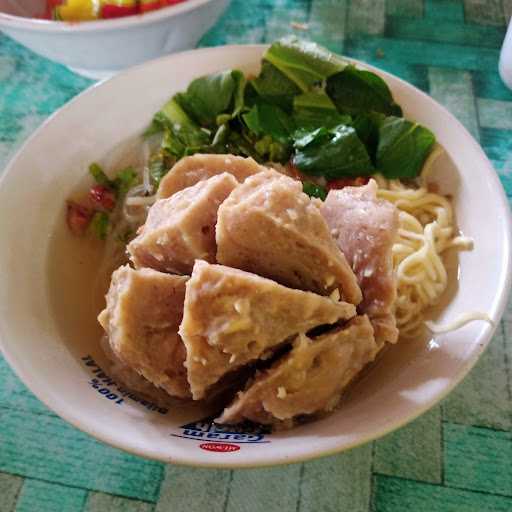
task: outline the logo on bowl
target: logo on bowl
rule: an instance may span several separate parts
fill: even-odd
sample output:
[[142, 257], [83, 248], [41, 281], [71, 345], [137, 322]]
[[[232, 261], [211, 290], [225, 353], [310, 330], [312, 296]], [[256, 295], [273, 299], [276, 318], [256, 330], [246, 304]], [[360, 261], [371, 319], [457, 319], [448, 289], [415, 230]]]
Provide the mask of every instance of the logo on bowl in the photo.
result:
[[226, 443], [215, 443], [209, 442], [207, 443], [202, 443], [198, 446], [202, 449], [206, 451], [218, 452], [225, 453], [232, 452], [240, 450], [240, 446], [236, 444]]
[[86, 355], [80, 358], [93, 376], [88, 383], [90, 387], [97, 391], [103, 398], [108, 399], [113, 404], [120, 406], [131, 402], [136, 403], [143, 407], [147, 410], [153, 412], [157, 412], [163, 415], [167, 414], [169, 410], [139, 396], [126, 387], [122, 383], [118, 383], [107, 373], [103, 369], [90, 355]]
[[[269, 427], [251, 424], [233, 425], [223, 425], [217, 424], [210, 418], [205, 419], [183, 425], [178, 432], [173, 432], [169, 435], [176, 437], [198, 441], [211, 441], [202, 444], [220, 446], [224, 445], [235, 446], [239, 444], [254, 444], [267, 443], [272, 442], [266, 436], [271, 432]], [[211, 449], [211, 451], [236, 451], [230, 447], [228, 450], [215, 450]], [[199, 446], [203, 449], [208, 449], [201, 445]]]

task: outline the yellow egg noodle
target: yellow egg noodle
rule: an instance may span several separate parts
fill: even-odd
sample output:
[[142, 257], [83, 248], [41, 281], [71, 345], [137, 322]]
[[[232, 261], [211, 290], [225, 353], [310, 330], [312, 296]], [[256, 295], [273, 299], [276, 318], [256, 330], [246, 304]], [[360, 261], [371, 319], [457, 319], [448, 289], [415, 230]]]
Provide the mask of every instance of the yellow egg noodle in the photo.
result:
[[448, 286], [447, 270], [443, 261], [443, 254], [450, 248], [461, 250], [470, 250], [474, 244], [470, 238], [458, 235], [451, 203], [446, 197], [429, 191], [424, 180], [417, 189], [408, 187], [398, 180], [387, 180], [380, 176], [376, 176], [379, 187], [378, 197], [389, 201], [395, 205], [399, 212], [399, 224], [398, 237], [393, 247], [393, 265], [396, 273], [397, 283], [396, 318], [401, 337], [410, 338], [419, 335], [424, 325], [433, 333], [438, 334], [458, 328], [473, 320], [490, 320], [488, 315], [480, 313], [465, 313], [448, 325], [440, 326], [433, 322], [425, 322], [424, 313], [426, 309], [436, 304]]

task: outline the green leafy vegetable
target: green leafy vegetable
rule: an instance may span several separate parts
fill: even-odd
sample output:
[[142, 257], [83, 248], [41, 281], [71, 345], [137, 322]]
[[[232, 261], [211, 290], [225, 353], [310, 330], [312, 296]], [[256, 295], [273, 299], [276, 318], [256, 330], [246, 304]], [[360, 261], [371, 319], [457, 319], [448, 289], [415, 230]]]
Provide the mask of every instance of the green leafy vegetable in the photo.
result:
[[243, 95], [245, 84], [245, 79], [242, 73], [238, 71], [227, 70], [225, 71], [198, 78], [191, 83], [185, 92], [176, 94], [174, 98], [184, 111], [201, 126], [211, 127], [217, 124], [217, 117], [223, 114], [230, 114], [237, 115], [243, 109]]
[[431, 131], [421, 125], [396, 117], [388, 117], [381, 123], [379, 131], [379, 140], [376, 159], [377, 167], [385, 177], [392, 179], [401, 178], [414, 178], [420, 174], [424, 163], [435, 143], [435, 137]]
[[137, 179], [137, 173], [133, 167], [127, 167], [127, 168], [120, 170], [117, 174], [115, 179], [113, 183], [117, 196], [121, 196], [125, 195], [128, 191], [134, 184]]
[[[240, 70], [229, 70], [198, 78], [191, 83], [186, 91], [176, 94], [155, 116], [145, 135], [161, 134], [161, 148], [150, 160], [150, 172], [153, 182], [157, 186], [169, 167], [182, 157], [196, 153], [231, 153], [255, 158], [258, 162], [275, 161], [284, 163], [290, 160], [303, 172], [332, 179], [370, 175], [376, 168], [389, 177], [410, 177], [418, 175], [434, 141], [433, 135], [425, 128], [401, 119], [402, 109], [396, 104], [386, 83], [374, 73], [359, 69], [314, 43], [287, 36], [273, 43], [263, 56], [261, 71], [258, 76], [247, 81]], [[96, 178], [110, 183], [107, 177], [95, 170]]]
[[294, 144], [295, 149], [302, 149], [306, 147], [314, 142], [319, 143], [330, 140], [329, 131], [325, 127], [321, 127], [311, 131], [301, 132], [297, 132]]
[[244, 100], [247, 81], [244, 74], [238, 70], [233, 70], [232, 73], [232, 77], [235, 83], [235, 86], [233, 94], [233, 108], [232, 117], [239, 115], [243, 110], [245, 106], [245, 102]]
[[254, 146], [260, 158], [256, 159], [262, 161], [268, 161], [284, 163], [289, 161], [291, 149], [289, 145], [273, 140], [271, 136], [267, 135], [255, 142]]
[[165, 124], [166, 130], [174, 135], [185, 146], [189, 146], [195, 148], [199, 148], [209, 143], [209, 132], [203, 129], [194, 122], [174, 99], [167, 103], [161, 111], [167, 120]]
[[144, 133], [145, 138], [162, 132], [175, 126], [183, 126], [181, 125], [193, 126], [197, 129], [199, 129], [177, 103], [173, 97], [164, 105], [160, 111], [155, 114], [149, 127]]
[[267, 160], [281, 162], [287, 161], [290, 157], [292, 148], [291, 142], [291, 134], [295, 131], [295, 126], [291, 117], [282, 109], [274, 105], [262, 102], [258, 102], [252, 107], [250, 111], [242, 116], [244, 122], [247, 128], [246, 135], [253, 145], [261, 160]]
[[327, 190], [322, 186], [311, 182], [305, 181], [303, 184], [303, 190], [308, 196], [313, 197], [319, 198], [323, 201], [327, 198]]
[[320, 128], [303, 136], [295, 141], [295, 154], [293, 158], [293, 163], [299, 170], [312, 175], [322, 175], [329, 179], [347, 176], [363, 176], [371, 174], [374, 170], [370, 159], [365, 147], [358, 137], [354, 128], [342, 124], [330, 129]]
[[322, 91], [316, 91], [314, 92], [303, 93], [294, 97], [294, 110], [304, 109], [317, 109], [329, 111], [336, 111], [336, 107], [330, 98]]
[[249, 82], [246, 88], [245, 102], [247, 106], [251, 107], [259, 98], [269, 103], [279, 106], [288, 112], [291, 112], [294, 96], [301, 93], [301, 89], [292, 81], [278, 69], [270, 63], [263, 61], [260, 74], [254, 79]]
[[[146, 136], [162, 133], [161, 149], [158, 158], [153, 158], [150, 163], [150, 173], [154, 182], [157, 186], [169, 167], [168, 162], [173, 163], [183, 157], [199, 152], [219, 152], [228, 151], [227, 138], [229, 131], [228, 124], [244, 110], [244, 95], [246, 84], [246, 80], [242, 72], [237, 70], [233, 71], [229, 70], [209, 76], [201, 77], [193, 81], [185, 92], [176, 94], [153, 118], [151, 125], [145, 133]], [[230, 151], [235, 152], [236, 146], [230, 145]]]
[[171, 99], [154, 117], [152, 124], [161, 126], [163, 131], [161, 147], [164, 157], [168, 156], [174, 159], [178, 159], [188, 154], [200, 151], [210, 144], [210, 132], [200, 127], [194, 122], [174, 99]]
[[89, 167], [89, 171], [92, 176], [98, 185], [104, 186], [109, 188], [113, 188], [113, 183], [108, 177], [100, 166], [96, 163], [92, 163]]
[[227, 123], [220, 126], [217, 130], [211, 145], [204, 149], [203, 152], [208, 153], [215, 153], [220, 154], [224, 153], [228, 154], [229, 153], [237, 155], [248, 156], [260, 161], [258, 154], [255, 147], [255, 139], [250, 137], [246, 131], [247, 129], [238, 125], [232, 129], [230, 123]]
[[163, 139], [161, 144], [161, 148], [164, 153], [169, 154], [179, 159], [187, 154], [186, 149], [187, 149], [186, 145], [182, 142], [177, 134], [171, 130], [164, 131]]
[[376, 163], [376, 156], [379, 139], [379, 128], [385, 117], [383, 114], [372, 112], [360, 114], [355, 117], [351, 123], [360, 139], [364, 144], [374, 164]]
[[294, 111], [293, 118], [298, 129], [309, 131], [322, 127], [330, 128], [340, 124], [349, 124], [351, 120], [350, 116], [339, 114], [335, 106], [325, 92], [316, 92], [304, 93], [294, 97]]
[[249, 112], [243, 115], [243, 119], [250, 131], [257, 135], [261, 134], [263, 130], [261, 124], [260, 118], [259, 109], [258, 105], [256, 103]]
[[92, 218], [90, 225], [91, 230], [100, 240], [105, 240], [108, 234], [110, 221], [108, 213], [102, 212], [96, 212]]
[[378, 112], [387, 115], [402, 116], [401, 108], [394, 101], [391, 92], [385, 82], [377, 75], [371, 72], [357, 69], [353, 65], [349, 65], [342, 71], [332, 76], [327, 79], [326, 87], [326, 91], [340, 112], [354, 115], [359, 113]]
[[270, 135], [275, 140], [283, 142], [288, 142], [291, 134], [294, 130], [294, 125], [292, 119], [283, 110], [276, 106], [270, 105], [266, 103], [256, 103], [248, 113], [243, 115], [243, 118], [250, 131], [257, 135]]
[[279, 40], [272, 44], [270, 48], [266, 51], [263, 58], [269, 62], [295, 84], [301, 91], [306, 92], [330, 76], [339, 72], [346, 66], [346, 62], [324, 48], [312, 42], [301, 40], [293, 36], [289, 36]]
[[251, 157], [258, 161], [262, 161], [260, 156], [255, 147], [255, 144], [246, 136], [241, 128], [238, 130], [233, 130], [229, 131], [224, 147], [217, 152], [222, 152]]

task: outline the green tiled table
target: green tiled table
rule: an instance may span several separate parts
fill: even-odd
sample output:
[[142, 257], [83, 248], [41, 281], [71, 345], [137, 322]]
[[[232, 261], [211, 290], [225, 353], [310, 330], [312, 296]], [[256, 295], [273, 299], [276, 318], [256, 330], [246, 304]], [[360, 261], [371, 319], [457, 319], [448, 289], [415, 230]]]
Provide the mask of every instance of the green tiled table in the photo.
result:
[[[58, 512], [103, 511], [148, 512], [152, 511], [265, 512], [311, 511], [384, 512], [512, 512], [512, 311], [510, 307], [485, 355], [463, 383], [441, 404], [406, 427], [378, 441], [342, 454], [307, 463], [269, 469], [237, 471], [186, 469], [137, 458], [104, 445], [74, 429], [50, 412], [21, 384], [0, 356], [0, 512]], [[508, 193], [512, 198], [512, 93], [503, 86], [497, 72], [499, 50], [512, 9], [512, 0], [241, 0], [234, 0], [229, 11], [201, 42], [203, 46], [230, 43], [260, 43], [294, 31], [323, 44], [337, 52], [359, 58], [402, 77], [426, 91], [452, 111], [478, 139], [492, 161]], [[0, 169], [18, 146], [49, 114], [92, 83], [35, 55], [0, 35]]]

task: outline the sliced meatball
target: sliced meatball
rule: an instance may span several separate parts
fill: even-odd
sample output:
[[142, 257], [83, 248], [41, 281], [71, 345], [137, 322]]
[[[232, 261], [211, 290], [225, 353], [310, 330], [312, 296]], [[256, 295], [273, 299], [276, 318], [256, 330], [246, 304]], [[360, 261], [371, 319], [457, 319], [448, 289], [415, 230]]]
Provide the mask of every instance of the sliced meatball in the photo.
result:
[[363, 367], [374, 359], [378, 351], [374, 338], [372, 325], [366, 316], [358, 316], [350, 321], [346, 326], [313, 339], [301, 334], [296, 338], [292, 350], [269, 369], [258, 374], [243, 392], [239, 392], [232, 405], [226, 408], [217, 422], [232, 424], [248, 420], [264, 424], [280, 424], [290, 427], [293, 423], [293, 419], [299, 416], [330, 411], [337, 405], [344, 389]]
[[132, 368], [119, 359], [111, 348], [107, 337], [102, 345], [103, 350], [109, 361], [108, 372], [115, 381], [122, 386], [135, 393], [141, 398], [152, 402], [161, 407], [167, 407], [179, 403], [183, 403], [183, 398], [172, 397], [162, 388], [157, 387]]
[[332, 324], [341, 319], [347, 319], [355, 316], [355, 307], [350, 304], [336, 301], [308, 292], [287, 288], [272, 281], [247, 272], [219, 265], [211, 265], [203, 261], [197, 261], [186, 287], [183, 320], [179, 332], [186, 346], [186, 363], [188, 379], [194, 399], [201, 399], [211, 385], [215, 383], [224, 375], [254, 360], [268, 357], [272, 351], [291, 336], [324, 324]]
[[245, 158], [228, 154], [216, 155], [218, 154], [196, 154], [191, 156], [183, 158], [177, 162], [163, 179], [161, 180], [157, 194], [157, 198], [166, 198], [171, 196], [177, 192], [216, 175], [226, 172], [230, 174], [240, 183], [250, 176], [266, 169], [251, 158]]
[[137, 237], [128, 245], [127, 249], [136, 268], [149, 267], [164, 272], [172, 272], [186, 274], [191, 272], [195, 259], [203, 259], [214, 263], [216, 254], [215, 229], [218, 207], [238, 184], [235, 178], [227, 173], [222, 173], [184, 189], [167, 199], [160, 199], [150, 208], [146, 222], [139, 232]]
[[316, 203], [303, 193], [301, 183], [275, 171], [265, 171], [249, 178], [232, 192], [219, 209], [216, 231], [217, 247], [217, 259], [219, 263], [259, 274], [290, 287], [314, 292], [323, 295], [328, 295], [338, 289], [343, 300], [358, 305], [362, 297], [355, 275], [334, 241]]
[[340, 190], [331, 190], [321, 210], [335, 240], [347, 259], [356, 275], [363, 294], [363, 300], [358, 308], [360, 312], [369, 316], [375, 328], [376, 337], [379, 341], [396, 342], [398, 337], [394, 312], [394, 305], [396, 298], [396, 281], [393, 270], [392, 249], [398, 230], [398, 213], [396, 207], [386, 200], [376, 199], [377, 185], [374, 179], [366, 185], [359, 187], [346, 187]]
[[126, 265], [113, 272], [110, 288], [106, 297], [106, 309], [101, 312], [98, 319], [108, 336], [110, 346], [116, 357], [125, 364], [135, 370], [156, 386], [162, 388], [173, 396], [181, 398], [191, 397], [184, 366], [186, 351], [178, 332], [183, 314], [183, 304], [185, 296], [185, 287], [188, 277], [164, 274], [148, 268], [135, 270]]

